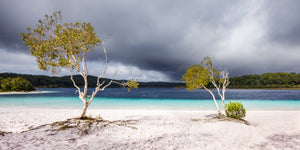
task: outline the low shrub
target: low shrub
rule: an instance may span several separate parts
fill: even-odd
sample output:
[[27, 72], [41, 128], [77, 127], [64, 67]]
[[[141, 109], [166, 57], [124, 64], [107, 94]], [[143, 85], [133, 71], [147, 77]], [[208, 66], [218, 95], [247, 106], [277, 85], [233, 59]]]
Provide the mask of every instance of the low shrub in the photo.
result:
[[241, 119], [245, 117], [246, 115], [246, 111], [242, 103], [240, 102], [233, 102], [229, 101], [229, 103], [225, 104], [225, 110], [226, 108], [225, 112], [227, 116], [233, 118], [237, 119]]

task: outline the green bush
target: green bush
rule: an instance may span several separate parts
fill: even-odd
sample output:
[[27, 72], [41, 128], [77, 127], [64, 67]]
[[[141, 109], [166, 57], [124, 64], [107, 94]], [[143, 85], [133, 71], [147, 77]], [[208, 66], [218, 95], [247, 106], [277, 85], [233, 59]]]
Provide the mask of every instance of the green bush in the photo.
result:
[[239, 119], [244, 118], [246, 114], [246, 111], [241, 102], [233, 102], [229, 101], [229, 103], [225, 104], [225, 110], [226, 108], [225, 112], [227, 116], [232, 118]]

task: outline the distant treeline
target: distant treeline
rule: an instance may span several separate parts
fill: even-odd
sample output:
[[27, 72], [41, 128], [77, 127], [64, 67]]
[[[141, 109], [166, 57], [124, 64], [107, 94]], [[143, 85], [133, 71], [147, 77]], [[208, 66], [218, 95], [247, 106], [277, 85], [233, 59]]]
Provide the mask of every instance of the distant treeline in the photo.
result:
[[[230, 84], [228, 88], [300, 88], [300, 74], [292, 73], [278, 72], [280, 73], [267, 73], [260, 75], [246, 75], [238, 77], [234, 77], [230, 78]], [[17, 77], [21, 77], [30, 81], [35, 88], [74, 88], [73, 84], [70, 79], [70, 76], [57, 77], [53, 77], [42, 75], [29, 75], [25, 74], [7, 73], [0, 73], [0, 80], [9, 77], [13, 78]], [[181, 88], [185, 87], [184, 83], [174, 82], [140, 82], [139, 88], [174, 88], [176, 87]], [[82, 87], [84, 85], [84, 81], [80, 75], [76, 75], [72, 77], [78, 85]], [[97, 77], [93, 76], [88, 76], [88, 83], [89, 87], [95, 87], [96, 83]], [[117, 84], [112, 84], [109, 88], [119, 88], [123, 86]], [[100, 80], [107, 83], [111, 80], [104, 78]], [[121, 83], [126, 81], [126, 80], [115, 80]], [[214, 86], [208, 86], [212, 88]]]
[[292, 73], [279, 72], [277, 73], [267, 73], [260, 75], [245, 75], [243, 76], [230, 78], [230, 83], [229, 88], [300, 88], [300, 74]]
[[[74, 88], [74, 86], [71, 80], [70, 81], [70, 76], [57, 77], [53, 77], [42, 75], [30, 75], [26, 74], [6, 73], [0, 73], [0, 79], [2, 78], [6, 78], [10, 77], [12, 78], [17, 77], [21, 77], [30, 81], [35, 88]], [[140, 83], [139, 88], [171, 88], [183, 86], [185, 85], [183, 83], [165, 82], [138, 82]], [[88, 86], [91, 87], [96, 87], [97, 79], [97, 77], [93, 76], [88, 76]], [[84, 83], [84, 82], [83, 78], [79, 75], [74, 75], [73, 77], [75, 81], [78, 86], [83, 87]], [[123, 87], [118, 84], [113, 83], [108, 87], [111, 88], [119, 88]], [[100, 81], [101, 84], [104, 80], [107, 84], [110, 80], [110, 79], [102, 78]], [[121, 83], [126, 82], [126, 80], [114, 80]]]

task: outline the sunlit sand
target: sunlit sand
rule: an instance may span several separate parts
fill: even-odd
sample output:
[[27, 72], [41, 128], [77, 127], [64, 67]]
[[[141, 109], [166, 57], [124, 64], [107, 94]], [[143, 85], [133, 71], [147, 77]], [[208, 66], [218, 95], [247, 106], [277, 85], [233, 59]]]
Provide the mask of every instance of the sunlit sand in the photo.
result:
[[6, 149], [6, 148], [17, 149], [48, 148], [69, 149], [300, 149], [300, 111], [247, 111], [247, 115], [245, 119], [251, 124], [249, 125], [240, 122], [224, 121], [209, 119], [217, 112], [213, 110], [209, 111], [199, 110], [190, 111], [184, 110], [109, 110], [91, 109], [86, 113], [94, 117], [100, 114], [103, 119], [111, 121], [122, 120], [123, 124], [115, 123], [106, 123], [92, 130], [87, 134], [78, 134], [82, 132], [78, 129], [67, 129], [55, 131], [53, 126], [49, 125], [38, 129], [33, 129], [44, 124], [50, 124], [57, 121], [62, 121], [70, 118], [79, 117], [81, 109], [41, 109], [25, 108], [19, 109], [15, 108], [11, 109], [5, 108], [0, 108], [0, 127], [1, 131], [10, 132], [14, 133], [7, 133], [2, 132], [4, 136], [0, 136], [0, 147]]

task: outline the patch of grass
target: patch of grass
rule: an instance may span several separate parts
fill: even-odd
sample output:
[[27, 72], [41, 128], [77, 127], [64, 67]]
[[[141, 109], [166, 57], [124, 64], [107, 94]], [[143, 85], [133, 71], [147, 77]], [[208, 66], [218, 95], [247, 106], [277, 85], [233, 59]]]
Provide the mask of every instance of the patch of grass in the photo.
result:
[[103, 119], [100, 115], [100, 114], [96, 116], [96, 119], [100, 120], [104, 120]]

